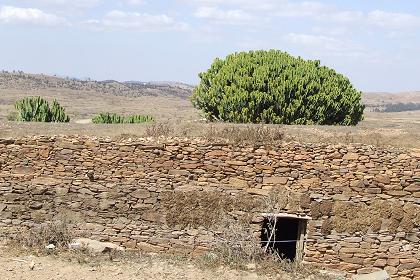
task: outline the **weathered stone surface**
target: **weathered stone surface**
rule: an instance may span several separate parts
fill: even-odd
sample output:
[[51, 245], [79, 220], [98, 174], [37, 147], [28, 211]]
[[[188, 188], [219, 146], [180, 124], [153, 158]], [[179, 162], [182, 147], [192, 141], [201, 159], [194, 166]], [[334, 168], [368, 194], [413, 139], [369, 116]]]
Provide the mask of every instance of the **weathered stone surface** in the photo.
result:
[[38, 177], [34, 179], [30, 182], [34, 185], [39, 185], [52, 186], [57, 185], [61, 183], [61, 180], [51, 177]]
[[303, 144], [284, 142], [271, 147], [221, 144], [212, 144], [202, 140], [159, 139], [159, 144], [155, 140], [117, 141], [84, 137], [38, 137], [0, 142], [0, 169], [0, 239], [25, 228], [52, 221], [59, 217], [74, 222], [74, 232], [98, 240], [114, 242], [124, 247], [156, 252], [177, 252], [191, 255], [203, 253], [217, 241], [213, 225], [226, 216], [251, 221], [249, 228], [256, 239], [261, 237], [262, 213], [287, 214], [313, 218], [308, 222], [304, 261], [354, 273], [367, 273], [383, 268], [393, 276], [411, 278], [420, 276], [418, 257], [420, 231], [417, 217], [420, 201], [418, 158], [409, 150], [356, 145], [339, 145]]
[[102, 242], [95, 240], [87, 238], [79, 238], [74, 240], [69, 244], [69, 248], [76, 249], [81, 249], [86, 248], [94, 253], [102, 253], [107, 252], [113, 250], [122, 251], [125, 249], [113, 243], [107, 242]]
[[149, 198], [150, 196], [150, 192], [147, 190], [141, 189], [139, 189], [131, 193], [131, 197], [132, 196], [136, 198], [141, 199]]
[[252, 194], [267, 196], [269, 194], [269, 190], [265, 189], [248, 188], [246, 191], [247, 193]]
[[354, 276], [352, 279], [355, 280], [389, 280], [391, 279], [389, 275], [386, 271], [382, 270], [380, 271], [374, 272], [369, 274], [359, 275]]
[[264, 177], [263, 181], [265, 184], [286, 185], [288, 181], [288, 177], [280, 177], [274, 176], [272, 177]]
[[387, 184], [388, 184], [392, 181], [390, 180], [389, 176], [383, 174], [379, 174], [377, 175], [376, 175], [374, 179], [376, 179], [374, 180], [380, 183]]
[[348, 153], [344, 155], [343, 158], [345, 160], [355, 160], [359, 159], [359, 154], [355, 153]]
[[234, 187], [243, 189], [248, 187], [248, 185], [247, 181], [242, 179], [236, 178], [230, 178], [229, 183], [230, 185]]

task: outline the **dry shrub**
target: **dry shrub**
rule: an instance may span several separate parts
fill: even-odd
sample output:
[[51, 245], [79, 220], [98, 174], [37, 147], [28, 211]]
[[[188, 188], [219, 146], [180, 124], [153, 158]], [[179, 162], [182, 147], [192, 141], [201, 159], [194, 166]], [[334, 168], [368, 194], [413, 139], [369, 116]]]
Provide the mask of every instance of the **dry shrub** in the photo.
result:
[[247, 263], [257, 261], [264, 257], [264, 252], [258, 241], [253, 235], [249, 226], [234, 219], [224, 216], [219, 224], [218, 231], [220, 234], [216, 235], [216, 244], [213, 251], [218, 255], [220, 260], [225, 264], [236, 266], [241, 266]]
[[283, 129], [279, 126], [252, 125], [231, 125], [233, 126], [221, 127], [211, 126], [205, 133], [204, 137], [211, 142], [226, 141], [230, 143], [241, 144], [251, 144], [262, 143], [267, 144], [274, 143], [280, 141], [284, 138], [284, 134]]
[[394, 202], [391, 206], [391, 219], [400, 220], [402, 220], [404, 218], [404, 214], [403, 205], [398, 202]]
[[213, 252], [207, 254], [198, 260], [199, 264], [205, 268], [221, 266], [220, 265], [243, 269], [248, 269], [249, 264], [254, 263], [254, 267], [257, 272], [264, 275], [285, 277], [285, 279], [306, 279], [309, 277], [315, 277], [311, 279], [337, 279], [321, 273], [320, 274], [319, 269], [309, 265], [282, 259], [279, 256], [276, 252], [269, 251], [264, 250], [259, 241], [253, 235], [249, 226], [229, 217], [225, 217], [219, 225], [219, 230], [220, 234], [216, 236], [216, 243]]
[[366, 233], [371, 225], [371, 218], [368, 206], [364, 203], [340, 202], [335, 202], [333, 210], [335, 216], [334, 219], [334, 226], [337, 232], [346, 232], [350, 233], [361, 232]]
[[300, 196], [300, 205], [302, 209], [306, 209], [310, 208], [311, 204], [311, 200], [310, 195], [305, 193]]
[[334, 217], [333, 224], [333, 226], [336, 232], [341, 233], [346, 232], [347, 228], [347, 220], [343, 218], [339, 217]]
[[370, 208], [370, 212], [376, 216], [378, 215], [381, 217], [379, 218], [385, 219], [389, 218], [391, 214], [391, 206], [389, 202], [380, 200], [374, 200], [369, 207]]
[[406, 232], [410, 232], [414, 229], [417, 217], [417, 212], [419, 207], [415, 205], [412, 203], [407, 203], [403, 206], [404, 216], [400, 223], [400, 227]]
[[323, 235], [327, 235], [331, 234], [332, 231], [334, 226], [333, 222], [331, 218], [327, 218], [329, 219], [324, 220], [321, 226], [321, 232]]
[[157, 137], [164, 136], [166, 137], [171, 135], [172, 132], [173, 134], [173, 129], [169, 123], [154, 123], [152, 124], [151, 124], [146, 127], [145, 136], [148, 137]]
[[390, 218], [389, 220], [388, 227], [388, 231], [391, 233], [396, 233], [400, 223], [400, 221], [396, 219]]
[[382, 218], [378, 215], [375, 215], [371, 216], [371, 225], [370, 227], [373, 232], [379, 232], [381, 230], [382, 224]]
[[407, 232], [411, 232], [414, 228], [413, 217], [415, 216], [409, 215], [405, 215], [401, 221], [400, 220], [400, 225], [399, 225], [403, 231]]
[[311, 215], [313, 219], [319, 219], [322, 215], [320, 209], [321, 203], [317, 201], [313, 201], [310, 206]]
[[293, 192], [291, 192], [289, 196], [288, 203], [288, 209], [291, 211], [299, 211], [300, 209], [300, 194]]
[[261, 201], [248, 195], [239, 195], [235, 197], [229, 195], [221, 192], [191, 191], [184, 192], [178, 191], [166, 193], [163, 197], [163, 203], [167, 213], [166, 218], [168, 225], [172, 227], [178, 225], [185, 228], [189, 226], [196, 227], [203, 226], [207, 228], [213, 227], [219, 223], [222, 217], [229, 213], [234, 211], [243, 213], [242, 217], [236, 217], [239, 219], [249, 221], [251, 210], [261, 205]]
[[273, 188], [272, 188], [268, 196], [265, 200], [265, 207], [270, 209], [272, 211], [278, 211], [286, 209], [290, 201], [291, 192], [287, 189], [283, 187], [275, 187]]
[[372, 202], [369, 206], [363, 203], [337, 202], [334, 206], [334, 225], [337, 232], [344, 232], [353, 233], [358, 231], [366, 233], [369, 228], [374, 232], [381, 230], [383, 221], [387, 219], [388, 229], [391, 233], [396, 233], [399, 227], [406, 232], [411, 232], [418, 223], [420, 219], [420, 208], [412, 203], [407, 203], [404, 205], [396, 201], [392, 202], [377, 200]]
[[415, 209], [415, 216], [413, 221], [416, 226], [420, 226], [420, 206], [416, 206]]
[[17, 239], [18, 243], [26, 247], [37, 249], [43, 249], [50, 244], [54, 244], [58, 248], [65, 248], [71, 242], [74, 237], [71, 230], [69, 226], [66, 222], [60, 221], [55, 221], [35, 226], [27, 232], [21, 234]]
[[121, 133], [121, 134], [114, 137], [113, 139], [116, 141], [122, 141], [131, 139], [135, 139], [139, 138], [139, 135], [138, 135], [131, 133]]
[[333, 208], [334, 202], [330, 200], [325, 200], [321, 202], [320, 207], [320, 211], [323, 216], [330, 216]]

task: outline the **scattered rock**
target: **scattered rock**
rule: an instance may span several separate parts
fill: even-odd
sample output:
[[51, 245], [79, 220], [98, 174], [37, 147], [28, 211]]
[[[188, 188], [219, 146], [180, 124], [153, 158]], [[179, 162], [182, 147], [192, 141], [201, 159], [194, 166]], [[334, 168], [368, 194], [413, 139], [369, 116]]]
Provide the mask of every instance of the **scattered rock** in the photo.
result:
[[124, 248], [113, 243], [107, 242], [101, 242], [96, 240], [85, 238], [78, 238], [80, 239], [76, 239], [71, 243], [69, 244], [69, 248], [74, 249], [80, 249], [85, 248], [93, 252], [94, 253], [103, 253], [108, 252], [113, 250], [120, 251], [124, 251]]
[[359, 275], [355, 275], [353, 278], [353, 280], [389, 280], [391, 279], [389, 275], [385, 270], [381, 270], [381, 271], [374, 272], [372, 273]]
[[50, 244], [45, 247], [45, 248], [49, 250], [52, 250], [56, 248], [57, 247], [53, 244]]
[[32, 261], [29, 263], [29, 266], [30, 270], [34, 270], [35, 264], [34, 260], [30, 260]]

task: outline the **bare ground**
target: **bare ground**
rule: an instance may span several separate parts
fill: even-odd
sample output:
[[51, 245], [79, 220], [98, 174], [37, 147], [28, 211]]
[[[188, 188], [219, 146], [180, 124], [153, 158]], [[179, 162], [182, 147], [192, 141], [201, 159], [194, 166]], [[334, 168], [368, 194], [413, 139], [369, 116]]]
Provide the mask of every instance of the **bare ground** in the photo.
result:
[[112, 280], [116, 279], [127, 280], [135, 279], [166, 280], [191, 279], [210, 280], [214, 279], [229, 280], [239, 279], [248, 280], [263, 280], [267, 279], [286, 280], [344, 279], [342, 273], [329, 271], [319, 272], [315, 275], [307, 275], [303, 277], [288, 273], [266, 274], [255, 269], [254, 267], [242, 270], [234, 269], [225, 266], [207, 267], [204, 263], [199, 264], [194, 260], [172, 257], [167, 257], [155, 255], [134, 255], [130, 258], [125, 257], [104, 260], [104, 256], [98, 256], [96, 260], [91, 257], [85, 258], [85, 254], [69, 253], [63, 253], [55, 255], [42, 255], [30, 254], [26, 251], [18, 250], [0, 244], [0, 279], [5, 280], [43, 279], [54, 280]]

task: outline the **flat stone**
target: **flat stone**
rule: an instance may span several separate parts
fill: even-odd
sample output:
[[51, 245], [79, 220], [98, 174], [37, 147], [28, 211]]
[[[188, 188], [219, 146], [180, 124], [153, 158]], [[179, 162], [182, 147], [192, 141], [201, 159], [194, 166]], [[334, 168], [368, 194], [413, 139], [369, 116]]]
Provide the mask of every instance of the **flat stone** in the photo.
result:
[[79, 238], [74, 240], [69, 244], [69, 248], [74, 249], [81, 249], [86, 248], [91, 251], [95, 253], [104, 253], [112, 250], [123, 251], [125, 249], [113, 243], [107, 242], [102, 242], [95, 240], [87, 238]]
[[389, 275], [386, 271], [382, 270], [380, 271], [374, 272], [367, 274], [356, 275], [351, 279], [356, 280], [389, 280], [391, 279]]
[[407, 187], [403, 189], [405, 190], [403, 191], [414, 192], [420, 192], [420, 185], [416, 184], [412, 184]]
[[150, 192], [148, 190], [142, 189], [138, 189], [140, 190], [137, 190], [131, 193], [131, 197], [132, 196], [139, 199], [144, 199], [150, 197]]
[[375, 176], [374, 179], [377, 182], [385, 184], [389, 184], [391, 181], [389, 177], [389, 176], [383, 174], [379, 174]]
[[265, 184], [283, 185], [287, 184], [288, 180], [288, 177], [283, 177], [273, 176], [271, 177], [264, 177], [263, 182]]
[[248, 188], [246, 191], [247, 193], [252, 194], [259, 195], [268, 196], [269, 192], [269, 190], [264, 189]]
[[228, 161], [226, 162], [228, 165], [239, 166], [243, 166], [247, 165], [247, 163], [242, 161]]
[[140, 250], [142, 251], [149, 252], [153, 252], [155, 253], [163, 251], [164, 249], [163, 247], [150, 244], [146, 242], [139, 242], [136, 247]]
[[225, 156], [228, 154], [224, 151], [220, 150], [216, 150], [206, 153], [206, 156], [213, 157], [218, 157]]
[[359, 159], [359, 154], [355, 153], [348, 153], [343, 156], [343, 160], [355, 160]]
[[35, 178], [30, 182], [34, 185], [39, 185], [52, 186], [60, 184], [62, 181], [58, 179], [50, 177], [37, 177], [39, 178]]
[[230, 185], [236, 188], [241, 188], [241, 189], [249, 187], [248, 186], [248, 185], [247, 181], [242, 179], [236, 178], [230, 178], [229, 181], [229, 185]]

